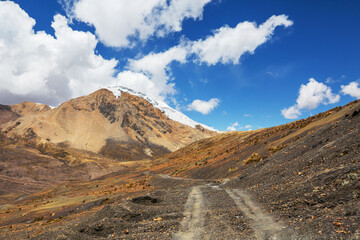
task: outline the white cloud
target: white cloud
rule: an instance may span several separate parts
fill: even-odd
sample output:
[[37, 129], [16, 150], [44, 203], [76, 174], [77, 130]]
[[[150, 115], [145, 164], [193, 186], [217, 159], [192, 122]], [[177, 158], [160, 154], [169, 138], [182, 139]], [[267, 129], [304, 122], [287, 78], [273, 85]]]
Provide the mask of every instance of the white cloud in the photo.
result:
[[340, 96], [336, 94], [333, 94], [331, 88], [322, 83], [317, 82], [314, 78], [310, 78], [308, 84], [304, 85], [302, 84], [299, 91], [299, 95], [297, 99], [297, 105], [299, 109], [306, 109], [311, 110], [317, 108], [321, 103], [326, 105], [329, 104], [338, 102], [340, 100]]
[[247, 113], [242, 116], [246, 117], [252, 117], [252, 114], [249, 114]]
[[239, 126], [239, 125], [238, 121], [237, 123], [236, 121], [235, 123], [227, 127], [227, 131], [236, 131], [237, 129], [235, 128]]
[[42, 31], [35, 32], [33, 28], [35, 24], [35, 20], [31, 18], [16, 4], [10, 1], [4, 1], [0, 3], [0, 101], [4, 103], [13, 101], [13, 99], [24, 99], [44, 102], [53, 105], [57, 104], [64, 100], [94, 91], [113, 81], [114, 68], [117, 64], [117, 60], [107, 60], [94, 53], [97, 41], [94, 35], [88, 32], [81, 32], [72, 30], [68, 25], [67, 20], [64, 16], [56, 15], [52, 24], [56, 37], [49, 35]]
[[359, 83], [357, 82], [352, 82], [347, 85], [342, 85], [341, 88], [341, 92], [346, 95], [349, 95], [355, 98], [360, 99], [360, 90]]
[[[173, 47], [164, 52], [158, 53], [151, 53], [138, 60], [130, 60], [128, 67], [129, 70], [135, 73], [140, 73], [147, 77], [148, 80], [152, 81], [159, 90], [156, 97], [161, 100], [165, 99], [167, 95], [175, 94], [176, 92], [175, 85], [171, 76], [170, 64], [174, 61], [185, 63], [188, 59], [189, 55], [193, 53], [195, 49], [208, 40], [204, 41], [200, 40], [196, 42], [188, 41], [187, 42], [183, 41], [180, 45]], [[253, 30], [259, 32], [258, 34], [262, 34], [265, 42], [271, 35], [276, 26], [281, 25], [289, 26], [293, 23], [287, 19], [287, 16], [282, 15], [280, 16], [274, 16], [270, 18], [263, 24], [257, 28], [255, 24], [247, 22], [239, 23], [238, 26], [247, 25], [251, 25]], [[246, 40], [238, 42], [234, 41], [234, 44], [240, 49], [254, 40], [254, 33], [245, 31], [236, 34], [240, 34], [239, 38]], [[140, 91], [145, 88], [142, 85], [142, 81], [137, 80], [133, 83], [130, 83], [131, 79], [130, 77], [128, 81], [122, 80], [121, 83], [128, 87], [132, 86], [135, 90]], [[221, 36], [221, 34], [214, 34], [216, 35], [207, 39], [214, 38], [220, 41], [226, 43], [228, 35]], [[233, 61], [234, 64], [238, 63], [238, 59], [242, 53]], [[207, 79], [201, 79], [200, 81], [207, 84]], [[222, 46], [226, 49], [229, 49], [228, 44]], [[156, 91], [151, 90], [149, 94], [154, 94]], [[193, 82], [189, 81], [190, 85], [193, 86]], [[231, 48], [229, 52], [234, 53]], [[214, 49], [217, 53], [218, 48]], [[222, 32], [221, 29], [216, 32]], [[128, 71], [125, 75], [129, 75]], [[138, 87], [137, 84], [141, 84]]]
[[[131, 60], [130, 59], [128, 69], [134, 72], [141, 73], [153, 82], [154, 86], [159, 90], [157, 98], [163, 100], [164, 100], [167, 94], [172, 94], [176, 93], [175, 84], [171, 80], [171, 71], [169, 65], [174, 61], [182, 63], [186, 63], [187, 52], [186, 48], [179, 46], [170, 49], [164, 52], [160, 53], [151, 53], [138, 60]], [[144, 86], [137, 86], [133, 83], [134, 90], [138, 90]]]
[[96, 30], [97, 35], [102, 42], [109, 46], [118, 47], [130, 47], [135, 44], [131, 41], [138, 39], [144, 41], [155, 35], [161, 37], [173, 32], [178, 32], [182, 30], [182, 21], [191, 18], [195, 20], [202, 19], [203, 7], [212, 0], [173, 0], [169, 1], [165, 0], [104, 0], [100, 1], [96, 0], [79, 0], [75, 1], [67, 0], [60, 0], [65, 8], [69, 9], [70, 2], [74, 3], [70, 12], [68, 9], [68, 15], [73, 16], [77, 19], [94, 26]]
[[288, 108], [285, 108], [281, 110], [281, 114], [287, 119], [294, 119], [298, 118], [301, 114], [300, 110], [298, 109], [297, 105], [295, 105]]
[[202, 19], [203, 9], [205, 5], [212, 0], [172, 0], [169, 6], [164, 8], [164, 9], [157, 18], [156, 16], [155, 19], [158, 23], [156, 24], [163, 24], [165, 29], [165, 33], [170, 32], [178, 32], [182, 30], [182, 26], [181, 25], [183, 20], [189, 18], [198, 19]]
[[208, 101], [196, 100], [195, 100], [190, 104], [188, 106], [187, 110], [190, 111], [197, 111], [203, 114], [208, 114], [219, 105], [220, 101], [220, 100], [216, 98], [213, 98]]
[[214, 65], [220, 62], [224, 64], [229, 63], [238, 64], [241, 56], [247, 52], [253, 54], [256, 48], [270, 39], [274, 31], [277, 26], [283, 26], [287, 27], [293, 25], [292, 21], [288, 20], [288, 16], [284, 15], [270, 17], [266, 22], [259, 26], [258, 26], [253, 22], [244, 22], [240, 23], [234, 28], [227, 26], [222, 27], [214, 32], [214, 35], [208, 37], [204, 40], [199, 40], [193, 43], [192, 48], [192, 52], [198, 56], [200, 62], [206, 63], [209, 65]]
[[142, 73], [140, 73], [129, 71], [123, 71], [118, 74], [116, 78], [116, 83], [113, 85], [118, 85], [122, 86], [127, 87], [133, 90], [147, 94], [150, 97], [161, 100], [160, 99], [161, 91], [161, 89], [157, 88], [153, 81], [152, 81], [146, 76]]
[[244, 126], [240, 126], [238, 122], [236, 122], [231, 125], [227, 127], [227, 131], [238, 131], [242, 130], [251, 131], [253, 126], [249, 124]]
[[[241, 50], [247, 42], [247, 38], [250, 44], [255, 39], [254, 35], [263, 34], [264, 42], [271, 36], [275, 27], [281, 25], [288, 26], [292, 24], [284, 15], [272, 17], [259, 27], [249, 22], [239, 23], [237, 28], [224, 27], [216, 31], [214, 37], [209, 37], [205, 40], [183, 42], [179, 45], [159, 53], [151, 53], [139, 59], [130, 60], [124, 70], [115, 76], [118, 61], [114, 59], [108, 60], [94, 52], [98, 42], [94, 34], [87, 32], [75, 31], [69, 27], [68, 20], [64, 16], [56, 15], [52, 24], [55, 33], [55, 37], [42, 31], [35, 32], [34, 28], [36, 21], [31, 18], [16, 4], [10, 1], [1, 1], [0, 6], [0, 101], [7, 103], [17, 99], [42, 102], [53, 105], [77, 96], [84, 95], [103, 87], [111, 85], [122, 85], [144, 93], [159, 100], [166, 100], [168, 96], [176, 93], [175, 84], [170, 67], [173, 62], [185, 63], [195, 48], [199, 50], [202, 44], [207, 45], [212, 38], [219, 42], [222, 48], [232, 31], [239, 35], [238, 29], [249, 26], [249, 31], [243, 31], [239, 41], [234, 43]], [[204, 6], [212, 0], [155, 0], [151, 1], [137, 0], [130, 1], [120, 0], [105, 0], [100, 2], [93, 0], [59, 0], [68, 13], [81, 20], [94, 25], [99, 39], [109, 45], [121, 47], [133, 44], [129, 40], [137, 37], [143, 41], [154, 35], [162, 35], [181, 30], [182, 21], [188, 18], [201, 19]], [[188, 108], [206, 114], [210, 112], [221, 102], [215, 98], [208, 101], [195, 100]], [[217, 61], [239, 63], [236, 59], [223, 52]], [[202, 80], [203, 84], [207, 82], [206, 78]], [[217, 49], [208, 49], [212, 52]], [[255, 29], [255, 33], [250, 30]]]
[[321, 104], [326, 104], [324, 105], [335, 103], [340, 100], [340, 95], [331, 93], [333, 92], [330, 87], [322, 83], [318, 82], [314, 79], [310, 78], [308, 83], [305, 85], [302, 84], [300, 88], [298, 97], [296, 101], [296, 104], [288, 108], [283, 109], [281, 112], [284, 117], [288, 119], [293, 119], [298, 118], [301, 114], [301, 110], [305, 109], [310, 110], [317, 108]]

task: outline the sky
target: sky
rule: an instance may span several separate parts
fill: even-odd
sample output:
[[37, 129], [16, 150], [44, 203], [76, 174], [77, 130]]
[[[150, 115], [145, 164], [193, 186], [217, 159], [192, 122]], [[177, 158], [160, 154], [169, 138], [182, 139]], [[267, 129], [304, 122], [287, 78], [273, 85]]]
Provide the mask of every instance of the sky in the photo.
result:
[[273, 126], [308, 117], [360, 98], [360, 2], [353, 0], [336, 1], [328, 0], [272, 0], [96, 0], [20, 0], [16, 1], [0, 1], [0, 104], [14, 104], [26, 101], [43, 103], [54, 106], [75, 97], [86, 95], [101, 88], [120, 85], [142, 92], [156, 99], [163, 101], [197, 121], [222, 131], [247, 130]]

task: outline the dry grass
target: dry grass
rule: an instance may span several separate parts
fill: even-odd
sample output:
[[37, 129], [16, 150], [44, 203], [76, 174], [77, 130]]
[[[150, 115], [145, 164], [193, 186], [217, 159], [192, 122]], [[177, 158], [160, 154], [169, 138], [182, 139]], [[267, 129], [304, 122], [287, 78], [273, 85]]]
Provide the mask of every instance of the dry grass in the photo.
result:
[[258, 162], [263, 160], [264, 159], [260, 157], [258, 153], [253, 153], [252, 155], [243, 161], [245, 165], [246, 164], [249, 164], [254, 162]]

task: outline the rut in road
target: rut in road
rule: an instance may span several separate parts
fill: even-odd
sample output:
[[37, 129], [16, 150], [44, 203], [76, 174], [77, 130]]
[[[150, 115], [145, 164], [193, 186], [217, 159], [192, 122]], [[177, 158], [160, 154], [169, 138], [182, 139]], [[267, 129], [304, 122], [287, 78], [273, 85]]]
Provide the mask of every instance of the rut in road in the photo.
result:
[[[189, 239], [193, 240], [200, 239], [246, 239], [269, 240], [292, 239], [292, 234], [279, 223], [274, 220], [257, 206], [246, 193], [237, 189], [225, 189], [219, 186], [204, 185], [192, 187], [185, 205], [184, 218], [181, 222], [180, 231], [174, 235], [174, 239], [178, 239], [182, 240]], [[245, 226], [249, 226], [250, 232], [246, 228], [239, 231], [236, 227], [240, 222], [235, 223], [234, 214], [238, 211], [242, 212]]]
[[203, 195], [202, 196], [201, 186], [194, 186], [189, 194], [188, 199], [185, 205], [184, 218], [181, 223], [181, 230], [175, 235], [175, 239], [183, 240], [196, 239], [201, 239], [205, 218], [204, 212], [203, 210], [204, 206]]
[[235, 189], [231, 189], [226, 191], [228, 194], [234, 201], [240, 210], [249, 218], [253, 221], [252, 225], [253, 231], [254, 229], [255, 236], [258, 240], [262, 240], [273, 239], [273, 240], [280, 239], [292, 239], [288, 234], [285, 238], [283, 230], [283, 226], [276, 222], [268, 215], [263, 212], [251, 199], [247, 194], [242, 191]]

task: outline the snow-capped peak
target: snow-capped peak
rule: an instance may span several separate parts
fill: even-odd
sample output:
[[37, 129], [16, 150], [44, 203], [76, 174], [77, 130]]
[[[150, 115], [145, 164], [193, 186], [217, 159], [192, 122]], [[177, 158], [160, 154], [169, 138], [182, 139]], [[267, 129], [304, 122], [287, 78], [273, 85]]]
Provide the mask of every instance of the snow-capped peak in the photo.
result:
[[156, 100], [150, 97], [143, 93], [135, 91], [126, 87], [120, 86], [111, 86], [107, 88], [114, 93], [113, 94], [117, 97], [121, 97], [121, 92], [125, 92], [142, 98], [149, 102], [150, 103], [156, 108], [163, 112], [166, 116], [173, 120], [188, 126], [195, 128], [196, 125], [200, 125], [204, 128], [213, 131], [219, 131], [213, 128], [197, 122], [191, 119], [181, 112], [174, 109], [169, 106], [164, 102]]

